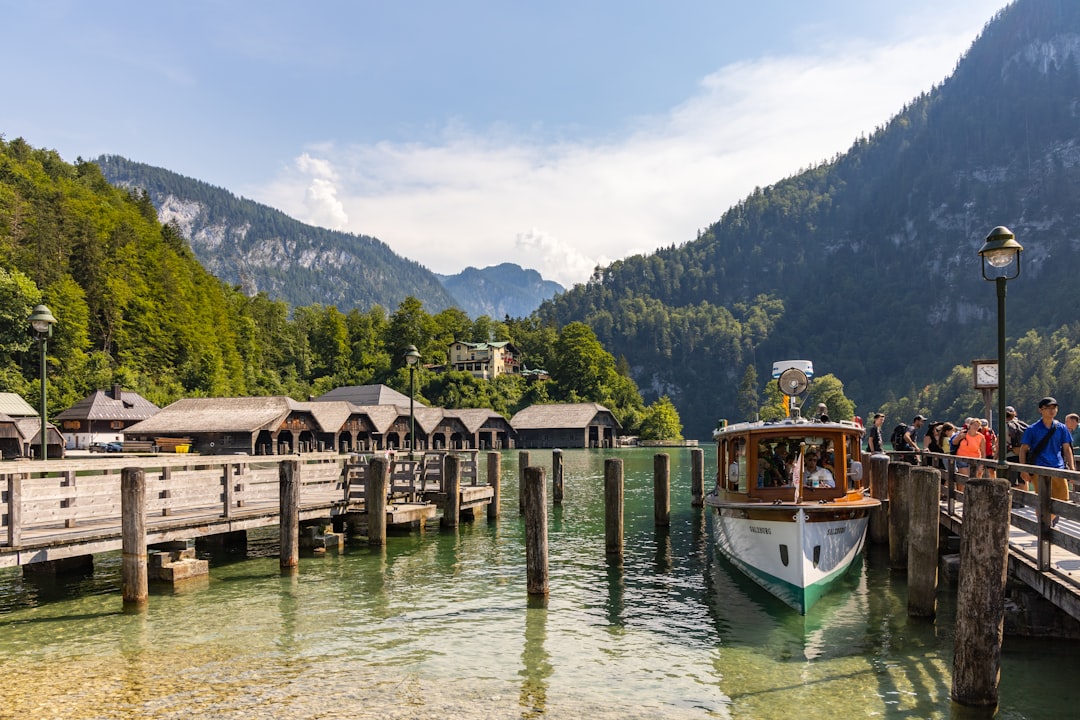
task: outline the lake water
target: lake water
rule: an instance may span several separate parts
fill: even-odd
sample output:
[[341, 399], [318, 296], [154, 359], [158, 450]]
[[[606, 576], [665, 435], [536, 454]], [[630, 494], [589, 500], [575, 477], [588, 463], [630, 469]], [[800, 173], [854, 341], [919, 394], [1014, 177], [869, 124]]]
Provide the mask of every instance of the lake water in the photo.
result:
[[[950, 703], [954, 588], [942, 585], [937, 622], [908, 619], [903, 576], [889, 572], [886, 552], [873, 547], [843, 586], [819, 602], [804, 619], [760, 589], [710, 550], [703, 511], [689, 507], [690, 450], [672, 449], [672, 528], [660, 533], [652, 525], [652, 449], [564, 452], [565, 501], [549, 512], [550, 596], [545, 606], [527, 600], [523, 524], [517, 510], [517, 451], [503, 453], [503, 516], [493, 523], [484, 517], [450, 532], [431, 522], [425, 530], [391, 536], [384, 552], [359, 543], [321, 557], [302, 556], [298, 575], [281, 576], [275, 534], [251, 535], [247, 558], [211, 557], [210, 577], [176, 592], [152, 586], [148, 611], [142, 614], [121, 613], [118, 553], [97, 556], [93, 575], [51, 583], [23, 578], [19, 569], [0, 570], [0, 718], [444, 718], [802, 718], [986, 718]], [[1080, 651], [1075, 643], [1006, 639], [998, 718], [1075, 718]], [[603, 519], [604, 458], [623, 457], [626, 481], [625, 556], [620, 566], [605, 559]], [[532, 462], [550, 467], [551, 452], [532, 450]], [[706, 447], [706, 478], [713, 474]]]

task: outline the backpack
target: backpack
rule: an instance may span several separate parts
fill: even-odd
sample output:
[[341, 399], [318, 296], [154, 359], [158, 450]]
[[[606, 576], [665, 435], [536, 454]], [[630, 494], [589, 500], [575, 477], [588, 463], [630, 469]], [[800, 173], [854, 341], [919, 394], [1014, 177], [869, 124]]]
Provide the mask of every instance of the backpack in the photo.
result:
[[1017, 418], [1007, 424], [1008, 434], [1008, 446], [1014, 449], [1020, 446], [1024, 431], [1027, 429], [1028, 425], [1027, 423]]
[[909, 449], [904, 436], [908, 429], [906, 424], [901, 423], [894, 428], [890, 437], [890, 441], [894, 451], [900, 451]]

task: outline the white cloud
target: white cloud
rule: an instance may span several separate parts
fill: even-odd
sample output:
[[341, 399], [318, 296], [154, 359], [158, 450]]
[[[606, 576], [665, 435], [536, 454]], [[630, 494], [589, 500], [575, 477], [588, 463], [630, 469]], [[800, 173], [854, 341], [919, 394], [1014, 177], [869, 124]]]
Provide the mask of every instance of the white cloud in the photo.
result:
[[905, 43], [843, 46], [817, 57], [771, 57], [727, 66], [701, 80], [700, 91], [664, 116], [638, 119], [632, 130], [621, 137], [546, 144], [527, 138], [491, 137], [458, 128], [448, 129], [438, 144], [324, 145], [300, 156], [295, 166], [258, 194], [263, 201], [327, 225], [376, 236], [400, 253], [444, 274], [508, 261], [539, 270], [543, 276], [569, 286], [586, 280], [597, 263], [688, 241], [757, 186], [765, 186], [846, 150], [859, 135], [870, 134], [921, 92], [944, 79], [974, 35], [950, 30], [936, 36], [923, 32]]

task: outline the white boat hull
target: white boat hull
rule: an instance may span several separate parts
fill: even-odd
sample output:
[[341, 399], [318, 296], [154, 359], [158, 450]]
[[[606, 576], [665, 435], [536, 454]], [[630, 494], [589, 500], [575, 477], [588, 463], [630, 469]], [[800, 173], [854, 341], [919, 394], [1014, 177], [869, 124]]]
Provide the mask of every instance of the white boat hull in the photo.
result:
[[851, 566], [863, 548], [867, 530], [869, 506], [845, 508], [791, 503], [767, 506], [742, 504], [708, 503], [712, 508], [712, 533], [717, 548], [726, 558], [759, 584], [801, 613], [805, 613]]

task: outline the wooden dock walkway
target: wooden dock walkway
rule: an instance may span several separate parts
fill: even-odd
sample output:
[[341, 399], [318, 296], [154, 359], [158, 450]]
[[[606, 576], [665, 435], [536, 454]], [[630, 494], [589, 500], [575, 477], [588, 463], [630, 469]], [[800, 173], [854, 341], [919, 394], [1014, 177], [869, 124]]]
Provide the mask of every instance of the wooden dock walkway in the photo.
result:
[[[300, 522], [364, 514], [364, 476], [367, 458], [329, 453], [312, 453], [293, 456], [178, 456], [81, 458], [41, 462], [25, 461], [0, 464], [0, 567], [11, 567], [121, 549], [121, 470], [126, 467], [141, 467], [146, 474], [146, 539], [147, 545], [278, 525], [280, 512], [279, 465], [284, 460], [300, 462]], [[428, 452], [414, 460], [396, 457], [387, 500], [387, 524], [391, 526], [421, 522], [435, 515], [437, 504], [445, 503], [446, 495], [442, 487], [442, 460], [447, 453]], [[465, 511], [489, 503], [494, 490], [478, 478], [475, 451], [461, 451], [460, 507]]]

